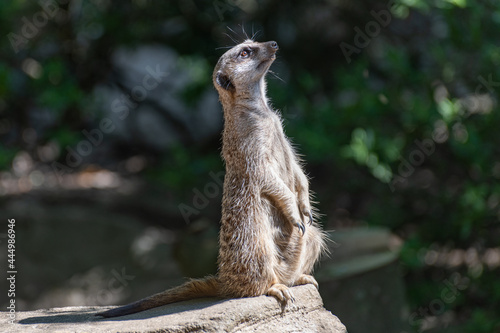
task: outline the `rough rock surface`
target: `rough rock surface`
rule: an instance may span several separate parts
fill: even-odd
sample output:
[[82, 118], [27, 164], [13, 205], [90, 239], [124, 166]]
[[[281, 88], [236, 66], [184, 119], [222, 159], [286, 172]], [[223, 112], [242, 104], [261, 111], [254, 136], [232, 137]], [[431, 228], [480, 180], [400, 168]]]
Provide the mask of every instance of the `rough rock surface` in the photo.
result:
[[205, 332], [265, 332], [338, 333], [346, 333], [346, 329], [339, 319], [323, 307], [322, 300], [317, 290], [311, 284], [292, 288], [296, 301], [282, 309], [275, 298], [264, 296], [240, 299], [202, 299], [168, 305], [131, 315], [116, 318], [106, 319], [95, 317], [94, 313], [110, 308], [108, 307], [72, 307], [45, 309], [35, 311], [17, 312], [14, 324], [8, 322], [9, 316], [8, 312], [1, 312], [0, 316], [2, 324], [0, 331], [4, 332], [160, 332], [164, 333]]

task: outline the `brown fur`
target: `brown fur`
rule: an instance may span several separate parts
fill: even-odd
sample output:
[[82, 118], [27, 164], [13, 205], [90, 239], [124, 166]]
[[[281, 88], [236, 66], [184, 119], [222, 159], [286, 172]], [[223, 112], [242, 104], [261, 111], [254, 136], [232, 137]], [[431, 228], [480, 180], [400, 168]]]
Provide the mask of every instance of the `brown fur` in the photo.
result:
[[226, 167], [222, 205], [222, 217], [219, 241], [218, 276], [197, 280], [192, 280], [180, 286], [152, 296], [128, 305], [97, 314], [106, 317], [113, 317], [141, 311], [166, 304], [196, 298], [214, 296], [230, 298], [256, 296], [265, 294], [274, 296], [284, 304], [294, 298], [288, 287], [310, 283], [318, 286], [311, 274], [314, 265], [324, 248], [324, 235], [313, 221], [313, 210], [310, 203], [308, 180], [301, 168], [300, 162], [283, 130], [280, 116], [269, 107], [266, 95], [265, 75], [274, 60], [278, 45], [274, 42], [259, 43], [248, 40], [228, 50], [219, 60], [213, 74], [214, 85], [218, 91], [224, 111], [224, 125], [222, 154]]

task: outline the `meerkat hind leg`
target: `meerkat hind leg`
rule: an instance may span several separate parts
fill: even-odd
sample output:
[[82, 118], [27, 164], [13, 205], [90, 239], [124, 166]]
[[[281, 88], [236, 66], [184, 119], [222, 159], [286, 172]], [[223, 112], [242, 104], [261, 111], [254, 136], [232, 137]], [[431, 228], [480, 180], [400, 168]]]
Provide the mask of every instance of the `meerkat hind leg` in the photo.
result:
[[292, 292], [291, 291], [286, 285], [278, 283], [275, 283], [268, 289], [267, 294], [269, 296], [273, 296], [279, 300], [280, 302], [285, 304], [289, 301], [295, 302], [295, 299]]
[[312, 284], [318, 289], [319, 289], [319, 285], [318, 283], [313, 276], [305, 274], [303, 274], [295, 281], [294, 285], [296, 286], [299, 285]]

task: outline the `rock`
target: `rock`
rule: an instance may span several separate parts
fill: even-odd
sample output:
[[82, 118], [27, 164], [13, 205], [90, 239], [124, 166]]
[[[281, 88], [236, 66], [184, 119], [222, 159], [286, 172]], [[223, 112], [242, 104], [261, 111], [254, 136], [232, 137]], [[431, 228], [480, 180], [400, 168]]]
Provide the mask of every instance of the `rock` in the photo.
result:
[[203, 299], [177, 303], [122, 317], [107, 319], [94, 316], [95, 313], [108, 309], [110, 307], [69, 307], [17, 312], [14, 323], [9, 323], [9, 312], [1, 312], [0, 316], [3, 328], [7, 328], [9, 332], [156, 332], [172, 333], [197, 332], [247, 332], [274, 333], [283, 332], [320, 333], [346, 333], [346, 329], [339, 319], [323, 307], [322, 299], [313, 285], [306, 285], [292, 288], [296, 300], [282, 309], [275, 298], [266, 296], [238, 299]]
[[332, 254], [330, 258], [325, 256], [315, 273], [324, 301], [324, 306], [328, 309], [335, 309], [335, 313], [340, 316], [351, 333], [369, 332], [374, 333], [397, 332], [411, 332], [409, 307], [405, 298], [406, 293], [403, 278], [398, 260], [402, 241], [385, 228], [375, 227], [360, 227], [336, 231], [328, 234], [332, 242], [328, 242]]

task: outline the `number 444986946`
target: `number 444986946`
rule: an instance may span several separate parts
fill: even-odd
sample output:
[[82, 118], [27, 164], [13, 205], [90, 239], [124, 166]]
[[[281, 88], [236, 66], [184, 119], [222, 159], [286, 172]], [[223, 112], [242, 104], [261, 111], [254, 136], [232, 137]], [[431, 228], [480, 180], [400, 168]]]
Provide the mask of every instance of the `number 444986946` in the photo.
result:
[[9, 270], [15, 270], [15, 228], [14, 230], [15, 224], [15, 219], [8, 219], [8, 250], [8, 264]]

